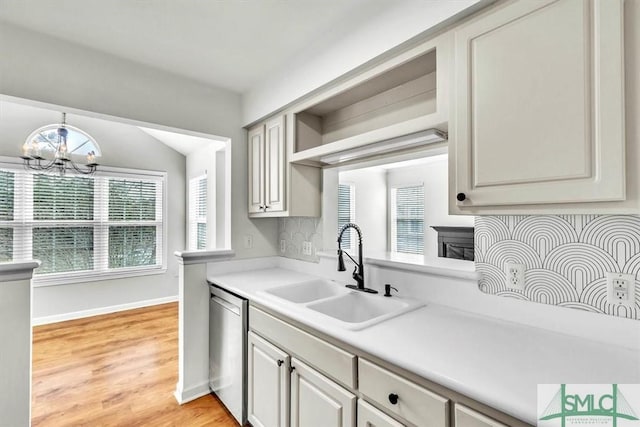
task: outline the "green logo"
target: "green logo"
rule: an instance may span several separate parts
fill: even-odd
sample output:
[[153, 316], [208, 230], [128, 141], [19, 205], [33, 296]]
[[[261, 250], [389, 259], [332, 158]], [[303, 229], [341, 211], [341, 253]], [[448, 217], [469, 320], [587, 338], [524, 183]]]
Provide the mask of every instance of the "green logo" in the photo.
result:
[[546, 408], [539, 420], [544, 421], [558, 418], [561, 422], [561, 426], [565, 427], [566, 419], [572, 417], [599, 417], [610, 418], [614, 427], [616, 427], [618, 419], [634, 420], [638, 420], [637, 416], [624, 396], [620, 391], [617, 384], [612, 384], [611, 393], [567, 393], [566, 384], [561, 384], [560, 388]]

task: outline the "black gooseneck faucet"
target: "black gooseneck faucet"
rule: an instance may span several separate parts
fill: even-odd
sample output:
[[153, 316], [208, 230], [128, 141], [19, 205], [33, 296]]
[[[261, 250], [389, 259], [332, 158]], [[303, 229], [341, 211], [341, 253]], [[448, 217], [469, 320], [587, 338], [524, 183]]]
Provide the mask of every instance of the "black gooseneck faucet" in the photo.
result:
[[[362, 234], [359, 226], [353, 223], [346, 223], [340, 230], [337, 241], [338, 243], [338, 271], [346, 271], [345, 262], [344, 264], [343, 254], [346, 254], [356, 265], [352, 275], [357, 284], [358, 285], [346, 285], [346, 287], [360, 291], [370, 293], [378, 293], [376, 290], [364, 287], [364, 272], [363, 257]], [[346, 252], [341, 249], [341, 242], [343, 234], [348, 228], [352, 228], [358, 233], [358, 263]]]

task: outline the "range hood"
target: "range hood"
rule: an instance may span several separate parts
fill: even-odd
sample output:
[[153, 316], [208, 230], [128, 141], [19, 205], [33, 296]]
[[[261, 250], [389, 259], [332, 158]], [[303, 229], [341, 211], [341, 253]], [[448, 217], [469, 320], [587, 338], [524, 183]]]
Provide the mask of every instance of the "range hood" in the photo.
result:
[[320, 161], [326, 164], [336, 164], [349, 161], [400, 150], [416, 148], [447, 140], [447, 133], [436, 129], [429, 129], [427, 130], [418, 132], [369, 144], [363, 146], [334, 153], [321, 157]]

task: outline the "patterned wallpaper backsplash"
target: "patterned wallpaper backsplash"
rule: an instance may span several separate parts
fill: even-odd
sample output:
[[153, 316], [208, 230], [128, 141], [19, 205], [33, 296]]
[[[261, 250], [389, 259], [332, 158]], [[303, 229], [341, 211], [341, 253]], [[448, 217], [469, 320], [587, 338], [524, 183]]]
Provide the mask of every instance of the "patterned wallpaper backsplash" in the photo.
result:
[[[280, 241], [285, 240], [285, 253], [279, 252], [281, 256], [307, 261], [318, 262], [318, 257], [315, 253], [323, 247], [322, 238], [322, 223], [320, 218], [292, 217], [287, 218], [280, 218], [278, 224], [278, 248], [280, 248]], [[312, 242], [312, 255], [305, 255], [303, 252], [303, 244], [305, 241]]]
[[[640, 319], [640, 289], [638, 277], [640, 270], [640, 217], [612, 215], [552, 215], [546, 216], [503, 216], [475, 217], [475, 245], [476, 269], [484, 275], [479, 288], [486, 293], [635, 319]], [[634, 308], [608, 304], [606, 272], [626, 273], [635, 275], [636, 292]], [[504, 265], [507, 261], [526, 265], [524, 292], [505, 288]]]

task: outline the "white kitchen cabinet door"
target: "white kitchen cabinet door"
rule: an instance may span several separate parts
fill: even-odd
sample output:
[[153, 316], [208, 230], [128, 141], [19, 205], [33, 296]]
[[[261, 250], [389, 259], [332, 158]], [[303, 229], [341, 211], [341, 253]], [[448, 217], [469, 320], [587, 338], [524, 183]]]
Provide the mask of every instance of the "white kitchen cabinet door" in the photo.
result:
[[452, 211], [459, 213], [480, 206], [569, 203], [624, 200], [625, 194], [623, 13], [622, 0], [538, 0], [509, 2], [455, 29], [454, 54], [453, 97], [449, 138], [451, 175], [450, 192]]
[[463, 405], [456, 404], [454, 409], [455, 415], [455, 427], [507, 427], [506, 425], [492, 419]]
[[356, 417], [356, 399], [354, 395], [308, 366], [294, 358], [292, 362], [293, 370], [291, 376], [291, 427], [355, 427]]
[[248, 158], [249, 162], [248, 167], [249, 213], [257, 213], [262, 212], [265, 204], [264, 196], [265, 178], [264, 168], [265, 164], [264, 160], [265, 138], [265, 128], [263, 124], [248, 131]]
[[279, 349], [253, 333], [249, 331], [248, 343], [248, 421], [255, 427], [288, 427], [289, 423], [290, 360], [290, 356]]
[[357, 417], [357, 427], [406, 427], [404, 425], [367, 403], [360, 399], [358, 400], [357, 409], [358, 412]]
[[283, 115], [266, 122], [265, 149], [264, 148], [265, 163], [265, 212], [272, 212], [283, 211], [285, 208], [285, 143], [284, 138], [285, 120], [285, 116]]

